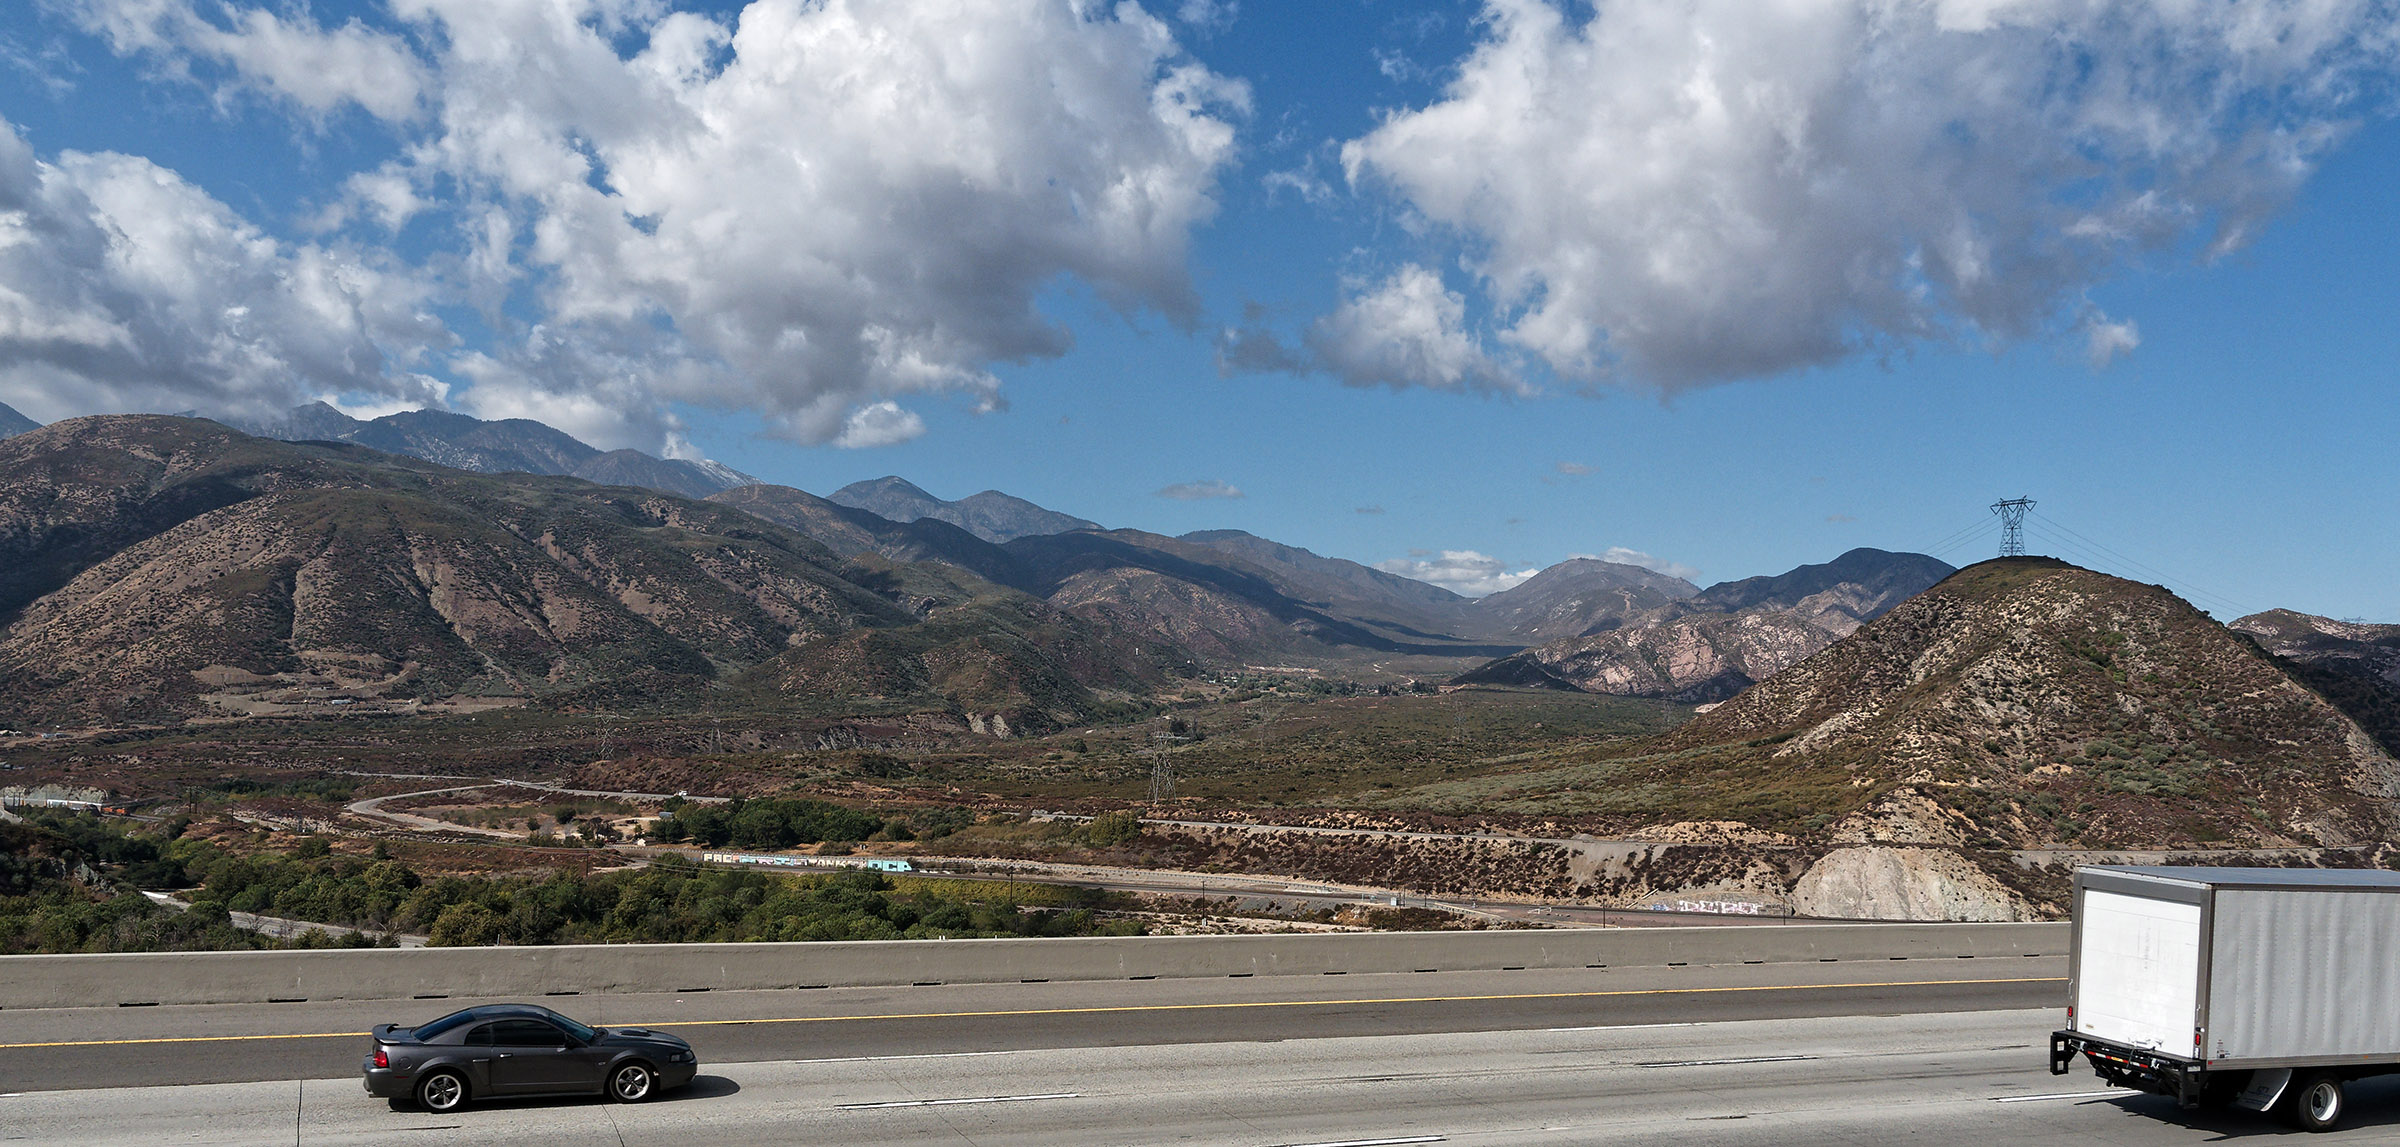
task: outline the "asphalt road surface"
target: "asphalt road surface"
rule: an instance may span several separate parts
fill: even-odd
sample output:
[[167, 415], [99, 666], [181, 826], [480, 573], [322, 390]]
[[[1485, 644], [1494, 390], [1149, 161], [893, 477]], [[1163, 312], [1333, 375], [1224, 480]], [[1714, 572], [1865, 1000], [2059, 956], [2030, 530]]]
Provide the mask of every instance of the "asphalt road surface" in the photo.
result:
[[[695, 1086], [645, 1106], [574, 1100], [502, 1101], [442, 1117], [394, 1110], [362, 1094], [355, 1069], [372, 1021], [417, 1022], [467, 1000], [0, 1011], [0, 1142], [93, 1143], [713, 1144], [1233, 1144], [1258, 1147], [1322, 1144], [1818, 1143], [2179, 1144], [2285, 1133], [2249, 1113], [2186, 1115], [2164, 1099], [2103, 1090], [2086, 1070], [2058, 1079], [2045, 1071], [2046, 1034], [2060, 1019], [2062, 961], [2046, 958], [1006, 985], [554, 998], [546, 1002], [595, 1023], [658, 1025], [691, 1038], [704, 1060]], [[2374, 1081], [2355, 1087], [2353, 1126], [2330, 1141], [2390, 1141], [2400, 1129], [2400, 1087]]]

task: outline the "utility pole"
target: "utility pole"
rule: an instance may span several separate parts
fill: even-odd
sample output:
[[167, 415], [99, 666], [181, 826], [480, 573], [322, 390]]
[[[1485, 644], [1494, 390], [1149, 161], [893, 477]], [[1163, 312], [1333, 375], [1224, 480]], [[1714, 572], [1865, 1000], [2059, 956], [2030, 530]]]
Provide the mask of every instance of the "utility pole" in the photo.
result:
[[2026, 555], [2023, 537], [2023, 519], [2036, 503], [2026, 496], [1994, 503], [1989, 509], [2001, 518], [2002, 532], [1999, 556], [2005, 557]]

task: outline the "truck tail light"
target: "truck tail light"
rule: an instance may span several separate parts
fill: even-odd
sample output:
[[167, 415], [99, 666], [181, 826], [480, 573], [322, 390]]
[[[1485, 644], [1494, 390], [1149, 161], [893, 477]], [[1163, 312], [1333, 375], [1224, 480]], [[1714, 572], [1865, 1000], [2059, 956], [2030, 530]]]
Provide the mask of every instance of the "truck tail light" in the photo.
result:
[[385, 1048], [378, 1046], [374, 1052], [372, 1061], [375, 1068], [389, 1068], [389, 1058]]

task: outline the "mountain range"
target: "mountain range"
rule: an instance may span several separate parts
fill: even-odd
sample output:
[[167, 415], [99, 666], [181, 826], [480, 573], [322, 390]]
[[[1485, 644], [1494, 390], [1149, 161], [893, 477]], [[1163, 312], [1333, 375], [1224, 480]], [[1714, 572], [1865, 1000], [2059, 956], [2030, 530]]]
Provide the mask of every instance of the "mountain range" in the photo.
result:
[[[1565, 561], [1482, 599], [1230, 529], [1170, 536], [1106, 528], [993, 491], [948, 503], [896, 477], [856, 484], [829, 498], [759, 482], [714, 489], [703, 499], [604, 469], [620, 461], [541, 424], [419, 412], [361, 422], [320, 403], [253, 437], [197, 420], [138, 416], [77, 419], [9, 440], [0, 516], [18, 552], [0, 555], [0, 671], [29, 713], [192, 715], [216, 704], [199, 675], [264, 694], [314, 674], [361, 698], [431, 700], [483, 695], [514, 699], [741, 681], [883, 704], [988, 705], [1021, 730], [1074, 720], [1115, 694], [1141, 694], [1179, 673], [1252, 667], [1558, 688], [1696, 702], [1724, 699], [1803, 660], [1951, 572], [1925, 556], [1857, 549], [1828, 563], [1707, 587], [1637, 566], [1591, 559]], [[1010, 685], [968, 692], [932, 665], [966, 647], [983, 677]], [[849, 665], [879, 684], [863, 695], [825, 665]], [[92, 643], [124, 653], [95, 660], [75, 653]], [[539, 470], [582, 469], [601, 486]]]
[[41, 425], [5, 404], [0, 404], [0, 440], [37, 429]]
[[369, 420], [356, 419], [321, 401], [295, 408], [279, 419], [261, 423], [227, 423], [251, 435], [285, 441], [330, 441], [347, 442], [477, 473], [522, 473], [577, 477], [606, 485], [637, 486], [698, 498], [758, 480], [715, 462], [658, 458], [632, 449], [602, 451], [546, 424], [526, 419], [482, 420], [458, 413], [430, 410], [406, 411]]
[[[335, 441], [273, 442], [195, 418], [113, 416], [72, 419], [0, 443], [0, 723], [127, 724], [233, 714], [273, 714], [335, 701], [380, 711], [535, 700], [659, 704], [721, 686], [784, 690], [797, 708], [987, 711], [1024, 730], [1088, 719], [1120, 696], [1152, 693], [1191, 668], [1180, 651], [1120, 638], [1066, 612], [943, 564], [861, 570], [806, 536], [721, 504], [552, 476], [472, 473]], [[883, 668], [825, 691], [826, 666], [861, 656]]]
[[[1860, 548], [1824, 564], [1803, 566], [1785, 574], [1739, 580], [1679, 593], [1671, 587], [1631, 587], [1615, 591], [1624, 608], [1612, 614], [1576, 608], [1553, 609], [1544, 619], [1564, 618], [1564, 627], [1582, 630], [1461, 674], [1454, 683], [1523, 685], [1696, 702], [1721, 701], [1805, 659], [1952, 574], [1954, 568], [1927, 556]], [[1537, 586], [1550, 571], [1508, 592], [1515, 595]]]

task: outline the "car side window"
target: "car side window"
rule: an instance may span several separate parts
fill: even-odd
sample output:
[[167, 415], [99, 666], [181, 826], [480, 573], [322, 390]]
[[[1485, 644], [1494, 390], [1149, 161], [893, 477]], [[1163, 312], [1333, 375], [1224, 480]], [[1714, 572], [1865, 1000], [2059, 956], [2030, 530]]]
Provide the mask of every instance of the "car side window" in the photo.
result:
[[500, 1025], [492, 1024], [484, 1024], [469, 1031], [464, 1038], [463, 1043], [468, 1046], [483, 1047], [494, 1046], [494, 1029]]
[[555, 1027], [537, 1020], [504, 1020], [491, 1025], [495, 1044], [499, 1046], [522, 1047], [564, 1047], [567, 1041]]

